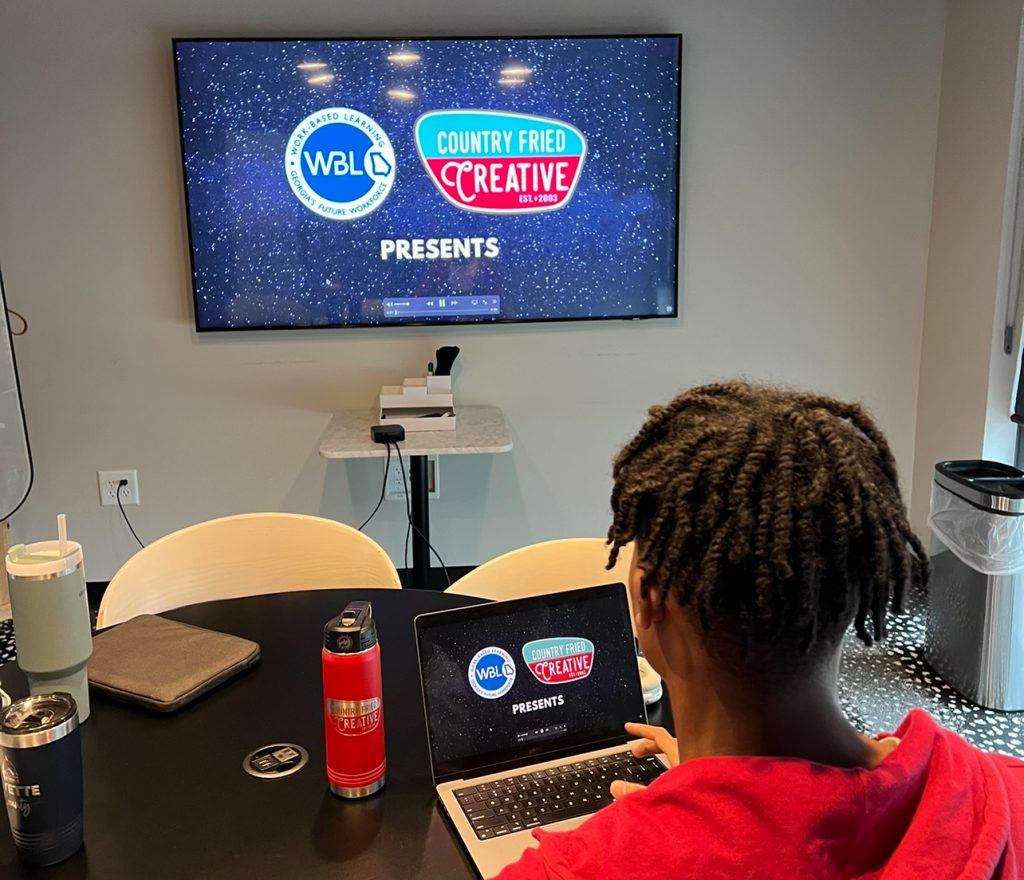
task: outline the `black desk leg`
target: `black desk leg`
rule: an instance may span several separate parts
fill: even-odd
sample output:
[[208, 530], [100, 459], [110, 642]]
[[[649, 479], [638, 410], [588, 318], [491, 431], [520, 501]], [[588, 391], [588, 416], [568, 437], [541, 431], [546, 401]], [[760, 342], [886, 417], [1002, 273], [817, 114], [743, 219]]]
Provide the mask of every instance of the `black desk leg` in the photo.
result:
[[429, 540], [429, 509], [427, 457], [422, 455], [410, 456], [411, 500], [412, 521], [415, 527], [412, 536], [413, 553], [412, 586], [423, 589], [429, 586], [430, 559]]

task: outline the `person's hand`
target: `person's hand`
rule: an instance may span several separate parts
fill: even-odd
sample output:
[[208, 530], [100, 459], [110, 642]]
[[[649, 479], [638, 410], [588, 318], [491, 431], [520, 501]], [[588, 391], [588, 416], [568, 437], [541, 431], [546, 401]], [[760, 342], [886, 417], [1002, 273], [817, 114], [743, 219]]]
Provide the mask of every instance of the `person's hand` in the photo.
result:
[[[631, 749], [634, 756], [638, 758], [659, 754], [665, 754], [670, 768], [679, 765], [678, 742], [665, 728], [635, 723], [626, 723], [625, 728], [627, 733], [640, 739]], [[646, 786], [622, 780], [616, 780], [611, 783], [610, 791], [614, 799], [618, 799], [635, 792], [643, 790]]]

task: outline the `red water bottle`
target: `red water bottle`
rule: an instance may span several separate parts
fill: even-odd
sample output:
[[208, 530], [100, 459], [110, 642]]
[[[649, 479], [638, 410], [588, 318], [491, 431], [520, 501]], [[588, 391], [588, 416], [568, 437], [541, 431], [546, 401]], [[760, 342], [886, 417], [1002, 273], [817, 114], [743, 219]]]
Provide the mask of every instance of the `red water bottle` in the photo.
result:
[[383, 721], [380, 652], [370, 601], [356, 601], [348, 604], [341, 614], [327, 623], [324, 630], [322, 664], [327, 775], [331, 791], [340, 797], [359, 798], [373, 794], [384, 786], [386, 765]]

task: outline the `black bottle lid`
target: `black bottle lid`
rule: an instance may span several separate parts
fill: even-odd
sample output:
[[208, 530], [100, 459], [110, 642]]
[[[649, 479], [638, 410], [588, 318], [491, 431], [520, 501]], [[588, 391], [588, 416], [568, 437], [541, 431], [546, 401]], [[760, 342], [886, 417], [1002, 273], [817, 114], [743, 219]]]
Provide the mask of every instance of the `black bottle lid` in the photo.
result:
[[372, 617], [372, 609], [370, 601], [353, 601], [347, 605], [342, 613], [325, 624], [323, 646], [328, 652], [338, 654], [351, 654], [371, 649], [377, 642], [377, 638], [375, 622]]

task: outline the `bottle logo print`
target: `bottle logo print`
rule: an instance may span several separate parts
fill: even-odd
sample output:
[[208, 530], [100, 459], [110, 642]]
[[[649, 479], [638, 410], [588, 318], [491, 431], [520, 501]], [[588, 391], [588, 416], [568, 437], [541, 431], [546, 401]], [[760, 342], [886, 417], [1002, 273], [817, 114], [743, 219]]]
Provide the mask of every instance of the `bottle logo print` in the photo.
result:
[[327, 699], [327, 712], [333, 727], [339, 734], [346, 736], [356, 736], [371, 732], [379, 726], [381, 718], [381, 708], [382, 702], [380, 698], [375, 697], [367, 699], [354, 701]]
[[496, 699], [507, 693], [513, 685], [516, 677], [516, 668], [512, 656], [498, 646], [482, 648], [472, 659], [468, 668], [468, 679], [471, 687], [476, 694], [487, 699]]
[[8, 808], [17, 812], [26, 818], [30, 815], [32, 807], [30, 797], [41, 798], [41, 785], [23, 785], [20, 780], [19, 775], [13, 764], [4, 756], [0, 765], [0, 782], [3, 788], [4, 800]]
[[333, 220], [355, 220], [376, 210], [387, 198], [395, 180], [395, 155], [387, 134], [372, 118], [352, 108], [332, 107], [311, 113], [297, 125], [287, 141], [284, 159], [286, 177], [295, 196], [312, 212]]
[[565, 122], [538, 116], [498, 111], [447, 110], [424, 113], [414, 125], [414, 138], [421, 161], [435, 186], [448, 202], [463, 210], [492, 214], [536, 213], [557, 210], [565, 206], [571, 198], [580, 179], [587, 147], [585, 138], [580, 130]]

